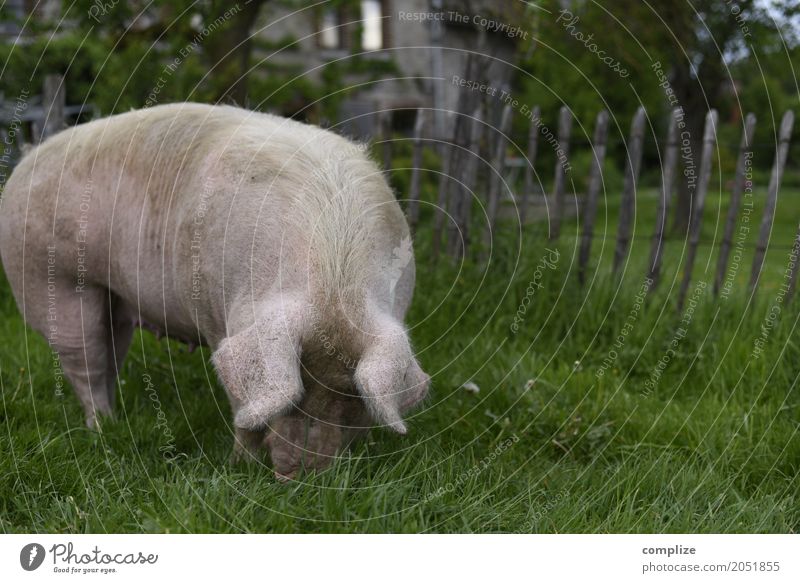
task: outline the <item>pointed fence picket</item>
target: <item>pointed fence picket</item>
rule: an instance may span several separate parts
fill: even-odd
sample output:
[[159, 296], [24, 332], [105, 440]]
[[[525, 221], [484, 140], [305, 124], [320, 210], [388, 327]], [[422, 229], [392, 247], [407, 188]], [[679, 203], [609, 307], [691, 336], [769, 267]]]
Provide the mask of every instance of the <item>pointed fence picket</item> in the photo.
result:
[[592, 146], [593, 150], [592, 162], [585, 205], [583, 225], [579, 256], [579, 265], [578, 269], [579, 281], [583, 285], [585, 278], [585, 273], [590, 254], [596, 216], [598, 198], [603, 179], [602, 170], [605, 157], [608, 134], [609, 115], [607, 111], [603, 110], [597, 116]]
[[678, 156], [678, 121], [680, 114], [680, 110], [676, 109], [671, 112], [668, 128], [668, 136], [664, 151], [662, 171], [662, 183], [657, 211], [656, 221], [651, 250], [647, 277], [651, 282], [648, 289], [652, 291], [657, 285], [659, 280], [665, 240], [665, 230], [672, 198], [676, 182], [676, 168]]
[[619, 216], [617, 237], [613, 263], [613, 274], [618, 272], [627, 254], [632, 234], [635, 209], [635, 199], [642, 159], [646, 117], [646, 113], [643, 107], [639, 107], [632, 120], [629, 141], [627, 147], [627, 163]]
[[750, 290], [755, 293], [760, 278], [773, 221], [778, 194], [788, 154], [789, 144], [791, 137], [794, 121], [794, 113], [790, 110], [785, 113], [782, 119], [779, 132], [779, 140], [768, 188], [767, 196], [754, 257], [749, 285]]
[[[511, 130], [515, 109], [503, 103], [496, 127], [492, 129], [484, 119], [484, 108], [479, 104], [470, 115], [455, 115], [451, 143], [444, 149], [437, 201], [439, 208], [434, 214], [432, 256], [438, 258], [444, 241], [449, 255], [457, 259], [469, 256], [470, 242], [481, 235], [473, 233], [473, 204], [483, 199], [486, 205], [486, 222], [483, 233], [483, 259], [493, 243], [492, 237], [503, 225], [498, 223], [504, 188], [513, 196], [519, 168], [525, 168], [518, 202], [523, 231], [536, 195], [542, 197], [539, 203], [552, 202], [550, 239], [560, 236], [566, 175], [563, 161], [557, 161], [553, 190], [549, 196], [538, 193], [535, 187], [536, 163], [540, 127], [538, 107], [533, 110], [528, 128], [526, 155], [515, 161], [511, 173], [507, 175], [506, 153], [513, 141]], [[651, 292], [660, 280], [665, 246], [668, 241], [667, 226], [673, 198], [680, 176], [678, 168], [680, 133], [684, 112], [677, 108], [670, 113], [662, 155], [661, 184], [646, 273]], [[585, 194], [578, 193], [579, 226], [577, 273], [579, 284], [585, 283], [595, 232], [600, 193], [603, 188], [603, 168], [608, 150], [609, 112], [601, 111], [597, 116], [591, 143], [591, 159]], [[718, 155], [717, 137], [718, 115], [712, 108], [706, 116], [698, 170], [693, 182], [692, 207], [684, 259], [676, 303], [679, 310], [683, 307], [692, 279], [692, 274], [701, 240], [703, 216], [714, 160]], [[635, 236], [634, 225], [637, 192], [644, 148], [647, 114], [641, 106], [633, 117], [627, 142], [625, 172], [611, 270], [615, 274], [621, 270]], [[743, 194], [753, 188], [750, 165], [753, 158], [756, 116], [750, 112], [744, 120], [730, 196], [714, 271], [713, 294], [719, 295], [723, 287], [733, 246], [734, 233], [741, 209]], [[753, 293], [757, 289], [767, 250], [782, 178], [785, 171], [794, 121], [794, 112], [786, 111], [780, 124], [777, 145], [754, 255], [749, 287]], [[421, 169], [424, 148], [425, 114], [419, 111], [414, 130], [412, 157], [413, 164], [407, 213], [413, 232], [418, 228]], [[792, 248], [798, 257], [786, 270], [787, 302], [794, 294], [800, 263], [800, 220]], [[558, 147], [568, 154], [572, 118], [568, 108], [562, 107], [559, 114]], [[481, 158], [481, 144], [488, 142], [488, 153]], [[448, 215], [448, 230], [444, 230], [444, 218]]]
[[696, 190], [694, 190], [692, 215], [690, 219], [689, 243], [683, 277], [679, 291], [677, 306], [678, 310], [682, 309], [690, 283], [701, 232], [703, 214], [713, 160], [714, 149], [716, 142], [716, 132], [718, 120], [717, 111], [712, 109], [706, 116], [699, 174], [697, 178]]
[[[550, 235], [550, 239], [554, 240], [558, 239], [560, 235], [564, 209], [564, 194], [566, 183], [566, 165], [564, 161], [560, 156], [556, 156], [553, 192], [553, 214]], [[569, 147], [572, 124], [572, 116], [568, 106], [562, 106], [559, 113], [558, 134], [558, 146], [564, 155], [565, 159], [569, 159]]]

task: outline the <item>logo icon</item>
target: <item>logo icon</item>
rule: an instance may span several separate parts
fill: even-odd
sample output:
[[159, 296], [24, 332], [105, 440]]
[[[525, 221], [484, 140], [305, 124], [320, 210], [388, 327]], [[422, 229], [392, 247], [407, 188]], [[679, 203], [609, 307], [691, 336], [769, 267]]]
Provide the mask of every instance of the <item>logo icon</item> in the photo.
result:
[[23, 569], [27, 571], [33, 571], [40, 567], [45, 558], [45, 550], [43, 546], [37, 543], [30, 543], [23, 547], [20, 553], [20, 563]]

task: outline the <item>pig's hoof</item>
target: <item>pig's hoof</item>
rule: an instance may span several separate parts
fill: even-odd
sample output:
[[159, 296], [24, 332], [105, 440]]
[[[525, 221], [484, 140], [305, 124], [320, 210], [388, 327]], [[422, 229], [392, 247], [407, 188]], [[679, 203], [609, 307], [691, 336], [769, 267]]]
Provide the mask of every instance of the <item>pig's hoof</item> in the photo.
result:
[[93, 411], [86, 415], [86, 424], [89, 429], [101, 432], [103, 425], [108, 424], [114, 421], [114, 416], [112, 412], [107, 412]]
[[297, 474], [297, 471], [292, 471], [287, 474], [283, 474], [277, 471], [274, 471], [274, 476], [276, 480], [281, 483], [288, 483], [294, 480]]

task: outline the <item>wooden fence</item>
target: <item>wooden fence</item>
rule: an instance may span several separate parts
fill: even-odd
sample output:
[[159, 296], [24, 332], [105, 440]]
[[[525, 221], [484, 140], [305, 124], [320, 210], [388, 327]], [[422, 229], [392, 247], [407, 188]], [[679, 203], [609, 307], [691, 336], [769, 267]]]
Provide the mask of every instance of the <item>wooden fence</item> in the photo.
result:
[[[470, 116], [459, 114], [454, 116], [452, 142], [444, 151], [434, 218], [432, 254], [435, 262], [444, 248], [455, 260], [466, 256], [474, 236], [470, 231], [474, 203], [486, 209], [483, 255], [490, 247], [496, 224], [502, 189], [511, 190], [504, 178], [509, 169], [505, 157], [512, 112], [508, 105], [502, 105], [492, 132], [484, 104], [478, 104]], [[625, 145], [626, 161], [611, 273], [617, 274], [624, 263], [631, 244], [636, 201], [648, 119], [644, 108], [638, 108], [631, 122], [629, 136]], [[683, 113], [677, 108], [670, 113], [661, 161], [661, 183], [646, 277], [652, 279], [650, 290], [655, 289], [660, 277], [668, 219], [679, 180], [679, 124]], [[716, 149], [718, 114], [713, 109], [706, 115], [699, 165], [693, 184], [685, 263], [678, 293], [678, 308], [682, 307], [689, 288], [699, 245], [704, 210]], [[580, 284], [584, 283], [591, 252], [609, 134], [609, 112], [601, 111], [597, 116], [591, 145], [591, 162], [585, 195], [582, 199], [577, 272]], [[718, 255], [713, 288], [714, 295], [719, 295], [728, 265], [734, 233], [746, 184], [747, 158], [752, 155], [756, 116], [751, 113], [745, 117], [729, 205]], [[794, 113], [787, 110], [782, 119], [748, 287], [754, 293], [759, 283], [794, 124]], [[420, 109], [414, 129], [412, 163], [407, 217], [413, 232], [419, 224], [419, 204], [423, 151], [430, 139], [426, 134], [430, 110]], [[535, 107], [528, 136], [522, 194], [510, 194], [519, 205], [520, 220], [524, 225], [534, 191], [534, 170], [541, 131], [540, 109]], [[559, 238], [564, 214], [565, 164], [559, 158], [556, 162], [551, 193], [543, 197], [547, 206], [551, 241]], [[569, 109], [563, 106], [559, 114], [557, 139], [560, 150], [568, 157], [572, 121]], [[485, 189], [478, 188], [478, 163], [489, 161]], [[789, 286], [787, 301], [794, 293], [798, 270], [792, 263], [788, 272]], [[480, 145], [482, 134], [488, 134], [488, 147], [482, 153]], [[800, 230], [793, 243], [800, 250]], [[383, 136], [383, 144], [392, 142], [388, 134]], [[486, 191], [484, 198], [475, 193]], [[450, 227], [444, 228], [446, 218]]]
[[[443, 146], [426, 135], [432, 125], [432, 111], [419, 108], [413, 134], [412, 163], [407, 213], [412, 232], [417, 230], [420, 218], [420, 198], [424, 148], [435, 148], [442, 159], [433, 225], [432, 259], [437, 260], [444, 249], [451, 258], [464, 258], [476, 236], [472, 231], [474, 205], [480, 204], [487, 223], [481, 238], [484, 258], [493, 243], [503, 192], [510, 192], [515, 180], [508, 177], [507, 145], [514, 111], [510, 105], [500, 103], [495, 112], [469, 92], [465, 92], [459, 102], [459, 111], [470, 111], [470, 115], [454, 114], [451, 141]], [[49, 75], [45, 78], [40, 98], [31, 98], [24, 108], [12, 108], [0, 101], [0, 139], [5, 145], [13, 141], [18, 151], [27, 143], [37, 143], [65, 126], [66, 117], [93, 111], [91, 106], [66, 106], [63, 76]], [[638, 108], [631, 122], [629, 136], [625, 145], [626, 161], [611, 273], [618, 274], [631, 246], [637, 193], [648, 120], [644, 108]], [[680, 109], [671, 111], [661, 165], [661, 184], [646, 276], [652, 280], [651, 292], [659, 281], [665, 241], [666, 226], [678, 181]], [[591, 160], [586, 192], [582, 200], [577, 272], [580, 285], [584, 284], [593, 240], [609, 134], [609, 113], [603, 110], [597, 115], [591, 144]], [[699, 245], [704, 208], [715, 153], [718, 113], [712, 109], [706, 116], [699, 169], [694, 186], [685, 264], [679, 290], [678, 307], [682, 306], [691, 282], [691, 276]], [[721, 291], [733, 243], [734, 231], [746, 186], [747, 160], [752, 155], [756, 116], [750, 112], [745, 118], [712, 290], [716, 296]], [[749, 281], [749, 289], [755, 293], [761, 276], [794, 123], [794, 113], [787, 110], [782, 119]], [[556, 143], [563, 156], [557, 156], [551, 193], [543, 199], [547, 206], [551, 241], [560, 238], [565, 206], [566, 164], [570, 154], [572, 115], [566, 106], [559, 111]], [[529, 116], [531, 120], [523, 162], [510, 169], [524, 168], [521, 196], [512, 195], [519, 204], [520, 221], [525, 224], [537, 184], [534, 169], [543, 133], [539, 107], [534, 107]], [[382, 140], [381, 158], [385, 170], [392, 168], [391, 117], [384, 112], [378, 122]], [[795, 292], [797, 276], [797, 261], [789, 265], [787, 302]], [[7, 149], [3, 162], [5, 167], [14, 166]], [[480, 60], [467, 63], [468, 70], [481, 68]], [[800, 252], [800, 225], [793, 244]], [[15, 140], [9, 140], [8, 125], [14, 124]], [[490, 169], [482, 177], [481, 167]], [[482, 178], [485, 187], [477, 187]]]
[[0, 96], [0, 141], [5, 147], [5, 156], [4, 165], [6, 170], [10, 170], [19, 158], [26, 145], [37, 144], [66, 127], [68, 118], [76, 118], [84, 114], [94, 115], [95, 111], [93, 106], [89, 104], [68, 106], [66, 102], [64, 77], [57, 74], [45, 75], [40, 95], [29, 95], [11, 100], [7, 95]]

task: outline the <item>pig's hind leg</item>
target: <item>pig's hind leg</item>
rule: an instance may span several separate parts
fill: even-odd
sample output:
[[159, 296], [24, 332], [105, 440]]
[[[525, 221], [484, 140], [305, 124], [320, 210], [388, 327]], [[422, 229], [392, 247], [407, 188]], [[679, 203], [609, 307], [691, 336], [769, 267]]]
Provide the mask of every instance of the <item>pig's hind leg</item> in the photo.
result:
[[116, 370], [130, 342], [130, 332], [121, 324], [118, 329], [114, 324], [108, 290], [87, 286], [80, 292], [75, 292], [59, 300], [58, 333], [52, 345], [58, 354], [63, 369], [84, 409], [87, 427], [93, 428], [98, 424], [98, 414], [112, 416]]
[[108, 298], [109, 304], [109, 318], [106, 331], [108, 344], [107, 357], [107, 387], [110, 405], [114, 406], [116, 394], [116, 383], [124, 360], [130, 347], [135, 329], [133, 310], [128, 307], [118, 295], [110, 294]]

